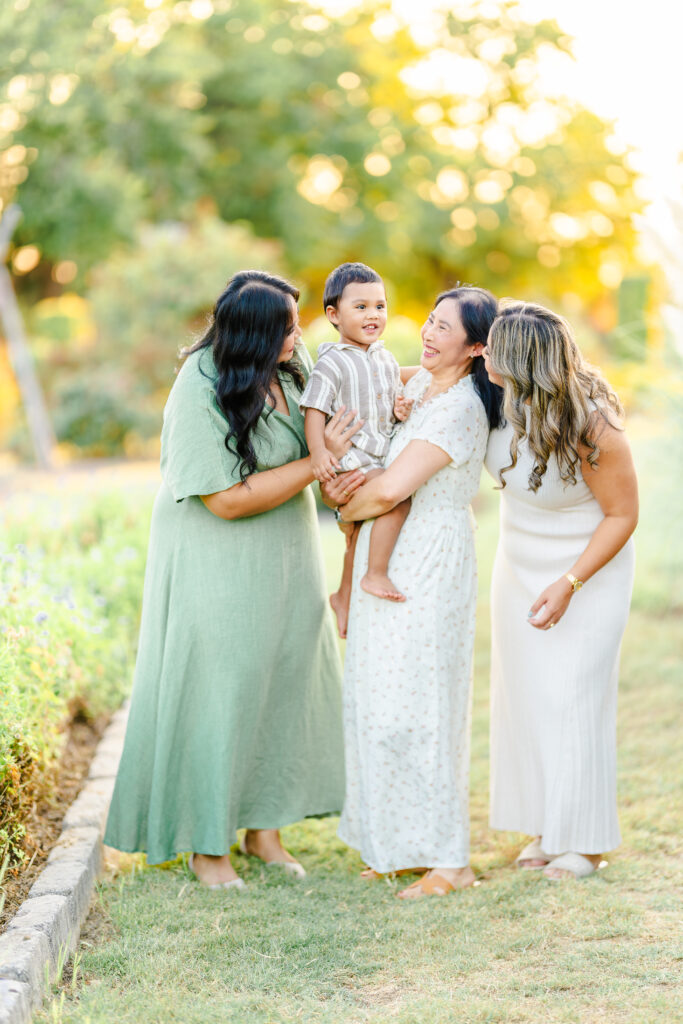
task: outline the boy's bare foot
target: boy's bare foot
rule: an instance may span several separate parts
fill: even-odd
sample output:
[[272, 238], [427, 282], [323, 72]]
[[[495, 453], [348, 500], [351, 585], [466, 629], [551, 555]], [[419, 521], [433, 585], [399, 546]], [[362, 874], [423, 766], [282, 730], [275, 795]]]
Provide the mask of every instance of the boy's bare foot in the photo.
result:
[[339, 637], [345, 639], [347, 634], [349, 607], [349, 601], [344, 598], [339, 591], [330, 595], [329, 601], [336, 617]]
[[387, 575], [369, 572], [361, 579], [361, 589], [380, 598], [402, 603], [406, 598], [394, 585]]

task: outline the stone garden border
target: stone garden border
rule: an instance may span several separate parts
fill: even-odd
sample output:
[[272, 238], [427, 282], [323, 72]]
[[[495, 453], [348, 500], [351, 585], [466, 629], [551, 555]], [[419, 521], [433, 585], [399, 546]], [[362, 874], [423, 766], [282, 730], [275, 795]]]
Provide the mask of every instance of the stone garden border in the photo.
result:
[[49, 854], [46, 865], [30, 890], [26, 899], [0, 936], [0, 1024], [30, 1024], [33, 1013], [41, 1004], [59, 968], [75, 950], [82, 926], [88, 914], [91, 899], [102, 863], [102, 838], [123, 743], [128, 715], [128, 705], [124, 704], [113, 716], [98, 745], [84, 786], [64, 817], [61, 835]]

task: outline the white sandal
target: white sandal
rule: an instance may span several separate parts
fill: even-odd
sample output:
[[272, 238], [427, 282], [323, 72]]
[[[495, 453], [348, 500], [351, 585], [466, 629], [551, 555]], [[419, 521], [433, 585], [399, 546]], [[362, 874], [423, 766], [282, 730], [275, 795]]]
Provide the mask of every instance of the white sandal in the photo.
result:
[[212, 890], [231, 889], [238, 892], [246, 890], [247, 886], [243, 879], [237, 878], [230, 881], [212, 884], [202, 883], [194, 868], [194, 852], [189, 856], [188, 864], [188, 868], [191, 872], [205, 888]]
[[[290, 862], [288, 861], [271, 861], [263, 863], [266, 868], [281, 868], [285, 873], [298, 880], [303, 880], [306, 876], [306, 872], [302, 865], [297, 861]], [[246, 847], [246, 834], [241, 837], [238, 844], [238, 848], [241, 853], [246, 856], [257, 856], [250, 853]]]
[[[547, 866], [553, 859], [552, 855], [547, 854], [542, 848], [540, 844], [540, 837], [536, 837], [524, 847], [515, 860], [515, 865], [518, 869], [525, 870], [540, 870]], [[544, 864], [534, 865], [526, 865], [523, 862], [528, 860], [543, 860]]]
[[565, 879], [553, 877], [545, 872], [548, 868], [566, 871], [572, 874], [575, 879], [587, 877], [595, 872], [599, 865], [595, 865], [589, 858], [580, 854], [572, 852], [567, 852], [551, 860], [542, 873], [551, 881], [562, 881]]

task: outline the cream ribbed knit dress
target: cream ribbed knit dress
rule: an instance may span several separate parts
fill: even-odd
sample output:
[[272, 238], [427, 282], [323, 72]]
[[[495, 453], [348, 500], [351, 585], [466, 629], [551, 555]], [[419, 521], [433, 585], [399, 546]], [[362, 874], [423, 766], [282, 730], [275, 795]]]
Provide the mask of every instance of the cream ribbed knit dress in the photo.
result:
[[[557, 463], [552, 457], [538, 492], [527, 489], [532, 460], [524, 441], [520, 443], [517, 466], [503, 475], [506, 485], [501, 494], [500, 536], [492, 580], [491, 753], [491, 827], [540, 836], [544, 852], [604, 853], [621, 842], [616, 807], [616, 711], [619, 651], [629, 609], [634, 563], [632, 540], [573, 596], [568, 609], [556, 627], [547, 631], [535, 629], [526, 621], [529, 609], [545, 587], [566, 573], [586, 546], [604, 513], [581, 477], [574, 486], [562, 484]], [[491, 432], [486, 459], [487, 468], [496, 481], [502, 468], [510, 464], [511, 426]]]

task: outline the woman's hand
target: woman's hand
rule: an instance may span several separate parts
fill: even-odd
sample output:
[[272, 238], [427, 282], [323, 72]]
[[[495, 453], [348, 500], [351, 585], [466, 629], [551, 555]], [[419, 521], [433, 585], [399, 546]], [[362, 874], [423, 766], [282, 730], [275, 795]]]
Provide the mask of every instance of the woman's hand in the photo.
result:
[[562, 618], [568, 607], [573, 593], [572, 586], [566, 577], [562, 577], [544, 590], [530, 609], [528, 621], [535, 628], [545, 630], [552, 628]]
[[365, 475], [359, 470], [352, 470], [338, 475], [331, 481], [320, 486], [321, 493], [324, 503], [329, 507], [335, 509], [345, 504], [365, 481]]
[[363, 424], [363, 420], [355, 420], [356, 410], [347, 412], [345, 406], [340, 406], [339, 410], [334, 414], [325, 427], [324, 434], [325, 447], [339, 460], [343, 457], [352, 445], [352, 437], [360, 428]]

